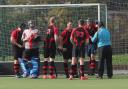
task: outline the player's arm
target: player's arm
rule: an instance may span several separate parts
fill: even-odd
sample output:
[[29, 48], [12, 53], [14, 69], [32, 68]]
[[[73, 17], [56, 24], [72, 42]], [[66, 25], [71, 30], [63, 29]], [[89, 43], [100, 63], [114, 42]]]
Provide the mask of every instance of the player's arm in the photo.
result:
[[40, 32], [41, 31], [37, 30], [37, 33], [34, 40], [36, 42], [40, 42], [42, 40], [41, 37]]
[[74, 39], [73, 41], [74, 35], [75, 29], [74, 29], [71, 34], [70, 39], [71, 43], [72, 43], [74, 47], [75, 45]]
[[63, 36], [61, 34], [59, 37], [59, 44], [58, 48], [61, 49], [63, 48]]
[[58, 28], [54, 28], [54, 37], [56, 45], [58, 46], [59, 42], [58, 32]]
[[41, 40], [41, 37], [39, 33], [39, 30], [37, 29], [35, 29], [34, 33], [30, 36], [29, 41], [38, 42], [42, 41]]
[[16, 40], [16, 33], [12, 33], [11, 36], [10, 40], [12, 44], [16, 45], [18, 47], [22, 48], [22, 45], [18, 44]]
[[87, 45], [89, 42], [89, 37], [90, 37], [88, 32], [89, 31], [85, 30], [86, 36], [86, 38], [85, 41]]
[[95, 43], [97, 41], [98, 37], [97, 38], [98, 33], [96, 32], [93, 37], [91, 37], [92, 42]]

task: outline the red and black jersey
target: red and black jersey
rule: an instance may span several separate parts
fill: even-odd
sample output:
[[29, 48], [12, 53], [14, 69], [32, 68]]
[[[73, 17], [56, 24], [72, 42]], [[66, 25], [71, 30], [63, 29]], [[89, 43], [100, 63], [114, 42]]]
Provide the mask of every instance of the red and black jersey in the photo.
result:
[[58, 35], [58, 28], [54, 25], [49, 25], [47, 30], [46, 33], [45, 42], [45, 46], [52, 46], [51, 43], [55, 43], [54, 35]]
[[85, 30], [87, 30], [89, 34], [89, 35], [93, 37], [95, 33], [98, 29], [96, 25], [95, 24], [91, 24], [89, 25], [85, 25]]
[[72, 30], [70, 31], [69, 31], [65, 28], [63, 32], [62, 31], [61, 35], [63, 38], [63, 46], [65, 47], [66, 46], [70, 46], [71, 48], [72, 44], [70, 41], [70, 38]]
[[15, 29], [11, 32], [11, 36], [13, 40], [15, 40], [18, 44], [22, 45], [23, 43], [21, 39], [22, 35], [22, 31], [21, 31], [16, 28], [17, 29]]
[[[96, 32], [98, 29], [98, 28], [95, 24], [91, 24], [89, 25], [85, 25], [85, 30], [87, 30], [90, 36], [93, 37]], [[89, 44], [92, 44], [92, 42], [90, 38], [89, 40]]]
[[77, 27], [76, 30], [75, 28], [71, 34], [71, 39], [73, 39], [73, 41], [74, 41], [76, 45], [81, 46], [85, 44], [85, 40], [89, 38], [89, 36], [86, 30], [82, 27]]

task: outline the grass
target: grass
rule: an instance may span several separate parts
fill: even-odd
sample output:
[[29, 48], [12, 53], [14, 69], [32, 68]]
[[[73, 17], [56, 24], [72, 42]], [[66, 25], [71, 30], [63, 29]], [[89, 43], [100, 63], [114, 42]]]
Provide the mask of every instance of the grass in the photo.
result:
[[59, 77], [61, 78], [50, 80], [52, 79], [45, 79], [45, 80], [40, 78], [38, 79], [24, 79], [26, 78], [17, 79], [13, 77], [0, 77], [0, 89], [128, 89], [128, 83], [127, 85], [128, 80], [127, 76], [114, 76], [114, 78], [112, 79], [107, 79], [105, 76], [105, 79], [97, 79], [93, 77], [89, 78], [89, 80], [81, 80], [77, 79], [73, 80], [68, 80], [62, 77]]
[[113, 60], [113, 64], [128, 64], [128, 54], [123, 54], [121, 55], [114, 55], [112, 56]]

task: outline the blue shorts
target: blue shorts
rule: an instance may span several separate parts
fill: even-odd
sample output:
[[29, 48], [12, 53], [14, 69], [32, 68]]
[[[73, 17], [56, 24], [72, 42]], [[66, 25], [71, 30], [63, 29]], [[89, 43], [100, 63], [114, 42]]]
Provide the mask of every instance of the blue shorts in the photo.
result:
[[95, 44], [90, 44], [92, 45], [88, 45], [87, 49], [88, 48], [87, 54], [90, 58], [91, 56], [91, 54], [96, 54], [97, 45]]

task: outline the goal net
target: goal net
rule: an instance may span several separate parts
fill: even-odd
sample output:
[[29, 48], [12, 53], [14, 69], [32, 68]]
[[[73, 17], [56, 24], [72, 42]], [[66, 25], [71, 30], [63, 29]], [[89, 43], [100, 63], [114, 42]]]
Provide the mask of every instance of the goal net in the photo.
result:
[[[77, 20], [81, 18], [85, 20], [88, 18], [90, 18], [95, 21], [96, 20], [105, 22], [107, 27], [107, 7], [105, 4], [94, 3], [90, 4], [55, 4], [37, 5], [0, 5], [0, 34], [1, 38], [0, 43], [0, 59], [1, 61], [5, 61], [13, 59], [12, 56], [12, 49], [10, 41], [10, 35], [11, 29], [12, 29], [18, 26], [20, 23], [25, 22], [30, 20], [34, 20], [36, 24], [36, 26], [40, 31], [43, 36], [44, 34], [44, 32], [47, 27], [49, 17], [54, 16], [57, 18], [57, 22], [56, 23], [59, 28], [60, 33], [65, 27], [68, 20], [73, 22], [73, 26], [76, 27], [77, 23]], [[43, 54], [43, 48], [40, 48], [40, 54]]]

